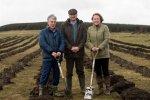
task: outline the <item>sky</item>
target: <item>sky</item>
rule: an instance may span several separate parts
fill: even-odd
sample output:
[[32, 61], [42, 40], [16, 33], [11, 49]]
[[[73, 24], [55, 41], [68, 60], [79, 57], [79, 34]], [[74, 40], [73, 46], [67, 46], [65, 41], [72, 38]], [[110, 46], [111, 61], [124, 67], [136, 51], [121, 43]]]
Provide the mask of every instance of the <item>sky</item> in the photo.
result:
[[0, 0], [0, 26], [7, 25], [7, 24], [20, 23], [40, 22], [45, 22], [47, 21], [47, 17], [51, 14], [53, 14], [57, 17], [57, 21], [65, 21], [68, 17], [68, 10], [73, 8], [77, 9], [78, 13], [78, 17], [79, 19], [84, 21], [85, 22], [92, 22], [91, 18], [94, 13], [100, 13], [103, 17], [104, 19], [103, 23], [110, 23], [127, 24], [146, 25], [150, 25], [150, 0]]

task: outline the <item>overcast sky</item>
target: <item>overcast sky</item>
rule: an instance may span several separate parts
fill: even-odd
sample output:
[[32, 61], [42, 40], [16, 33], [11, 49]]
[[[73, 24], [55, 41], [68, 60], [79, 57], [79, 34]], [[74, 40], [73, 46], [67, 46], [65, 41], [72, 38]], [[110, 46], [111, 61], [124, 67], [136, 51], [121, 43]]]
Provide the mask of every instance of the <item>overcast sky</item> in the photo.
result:
[[84, 21], [85, 22], [92, 22], [91, 18], [94, 13], [99, 13], [103, 16], [104, 20], [104, 23], [110, 23], [129, 24], [130, 24], [150, 25], [150, 0], [0, 0], [0, 26], [8, 24], [16, 23], [35, 22], [42, 22], [46, 21], [48, 15], [53, 14], [57, 16], [58, 21], [65, 21], [68, 17], [68, 10], [72, 8], [74, 8], [78, 10], [78, 18]]

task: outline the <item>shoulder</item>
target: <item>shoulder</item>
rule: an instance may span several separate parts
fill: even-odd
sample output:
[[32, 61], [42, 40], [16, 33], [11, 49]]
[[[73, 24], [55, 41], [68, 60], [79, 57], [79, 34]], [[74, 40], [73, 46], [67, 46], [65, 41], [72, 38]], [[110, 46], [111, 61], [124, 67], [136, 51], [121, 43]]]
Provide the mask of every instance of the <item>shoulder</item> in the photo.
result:
[[63, 26], [67, 23], [65, 22], [64, 22], [60, 25]]
[[57, 28], [56, 29], [58, 33], [60, 33], [62, 32]]
[[90, 30], [94, 28], [95, 27], [92, 26], [88, 27], [88, 30]]
[[77, 18], [77, 23], [80, 24], [84, 25], [83, 21]]
[[107, 25], [101, 23], [101, 26], [105, 28], [109, 28], [108, 27]]
[[65, 26], [65, 25], [69, 24], [69, 19], [66, 20], [66, 21], [61, 24], [61, 26]]
[[47, 28], [45, 28], [41, 30], [40, 33], [40, 34], [44, 34], [47, 30]]

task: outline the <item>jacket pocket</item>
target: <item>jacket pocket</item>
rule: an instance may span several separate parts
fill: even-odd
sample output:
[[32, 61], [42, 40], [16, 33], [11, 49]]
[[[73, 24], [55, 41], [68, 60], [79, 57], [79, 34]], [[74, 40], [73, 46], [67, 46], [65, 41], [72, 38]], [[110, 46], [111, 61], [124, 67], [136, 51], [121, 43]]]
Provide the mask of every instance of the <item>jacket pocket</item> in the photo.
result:
[[43, 52], [43, 59], [52, 59], [52, 55], [51, 55], [47, 53]]
[[70, 50], [65, 50], [64, 53], [66, 55], [71, 55], [72, 53], [72, 51]]
[[100, 56], [106, 55], [107, 53], [107, 48], [103, 49], [105, 50], [100, 51]]
[[76, 55], [78, 57], [83, 57], [84, 55], [84, 48], [83, 48], [77, 52]]

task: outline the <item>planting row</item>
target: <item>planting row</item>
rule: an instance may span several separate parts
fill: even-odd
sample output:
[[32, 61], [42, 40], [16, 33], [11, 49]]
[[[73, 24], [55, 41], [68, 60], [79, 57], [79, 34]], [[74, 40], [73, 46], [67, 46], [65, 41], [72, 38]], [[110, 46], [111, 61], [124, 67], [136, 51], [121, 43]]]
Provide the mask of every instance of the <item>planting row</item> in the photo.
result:
[[7, 43], [0, 45], [0, 49], [6, 48], [14, 45], [21, 42], [34, 36], [35, 35], [30, 35], [32, 36], [26, 36], [13, 41], [11, 43]]
[[134, 51], [132, 50], [137, 51], [146, 53], [150, 53], [150, 50], [148, 50], [141, 48], [128, 47], [124, 45], [120, 45], [111, 43], [109, 43], [109, 45], [119, 47], [130, 50]]
[[9, 36], [1, 39], [0, 38], [0, 42], [5, 40], [6, 39], [10, 39], [12, 37]]
[[34, 52], [27, 55], [13, 64], [13, 65], [8, 68], [5, 68], [3, 72], [0, 73], [0, 90], [4, 89], [3, 88], [3, 85], [5, 85], [12, 82], [10, 80], [16, 76], [16, 72], [17, 73], [24, 69], [24, 65], [25, 67], [27, 63], [38, 55], [41, 51], [41, 49], [39, 49], [35, 51]]
[[[122, 75], [117, 75], [112, 71], [110, 69], [109, 73], [110, 75], [111, 89], [112, 87], [111, 92], [116, 92], [120, 95], [119, 98], [119, 99], [124, 100], [150, 100], [150, 93], [146, 91], [135, 87], [135, 83], [129, 81], [125, 79], [124, 78]], [[92, 64], [92, 59], [90, 59], [85, 53], [84, 62], [84, 66], [85, 64], [86, 68], [90, 68], [91, 70]], [[111, 59], [113, 59], [112, 54], [111, 55]], [[116, 98], [118, 98], [117, 96]], [[114, 98], [115, 100], [115, 97]]]
[[133, 46], [136, 46], [142, 48], [150, 49], [150, 46], [140, 45], [142, 44], [136, 44], [124, 42], [118, 40], [112, 39], [110, 39], [111, 41], [116, 42], [122, 44]]
[[131, 70], [135, 70], [137, 73], [141, 73], [143, 76], [148, 77], [150, 78], [150, 69], [145, 66], [132, 65], [134, 64], [132, 62], [128, 62], [128, 61], [117, 56], [112, 54], [111, 52], [110, 54], [110, 60], [115, 61], [115, 63], [116, 63], [120, 65], [120, 67], [124, 67]]
[[16, 46], [3, 50], [0, 51], [0, 53], [10, 52], [11, 51], [17, 48], [22, 47], [28, 44], [38, 37], [37, 35], [36, 37], [34, 37], [28, 41], [20, 45]]
[[121, 49], [119, 45], [117, 46], [110, 44], [109, 48], [114, 51], [120, 51], [118, 52], [128, 53], [135, 56], [143, 58], [150, 59], [150, 54], [146, 54], [135, 50], [129, 49], [122, 49], [122, 45], [121, 47]]
[[28, 49], [34, 46], [38, 43], [38, 39], [33, 43], [20, 49], [9, 52], [4, 54], [0, 55], [0, 62], [1, 60], [2, 59], [3, 59], [10, 56], [15, 55], [15, 54], [23, 52]]
[[7, 37], [3, 39], [0, 39], [0, 44], [13, 40], [18, 39], [16, 38], [21, 38], [21, 36], [15, 36], [11, 37]]
[[30, 36], [23, 36], [25, 37], [21, 37], [14, 40], [8, 43], [1, 44], [0, 47], [4, 45], [7, 45], [13, 43], [17, 41], [21, 41], [20, 40], [28, 38]]

